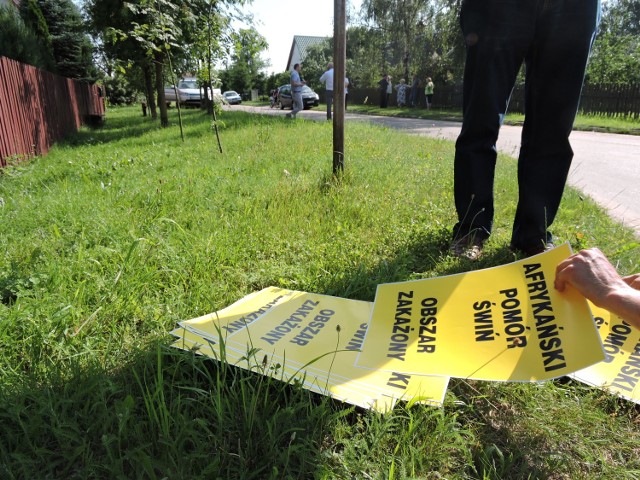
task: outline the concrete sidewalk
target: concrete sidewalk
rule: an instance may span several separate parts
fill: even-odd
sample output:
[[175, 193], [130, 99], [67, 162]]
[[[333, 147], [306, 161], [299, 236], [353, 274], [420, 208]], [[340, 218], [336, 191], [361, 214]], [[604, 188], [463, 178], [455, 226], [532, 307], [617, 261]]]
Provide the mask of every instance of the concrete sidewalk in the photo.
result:
[[[574, 131], [570, 138], [571, 144], [574, 151], [574, 157], [569, 176], [568, 183], [590, 197], [607, 210], [611, 216], [634, 230], [640, 239], [640, 136]], [[363, 121], [398, 129], [410, 134], [427, 136], [455, 141], [459, 133], [461, 124], [457, 122], [452, 122], [355, 114], [346, 113], [346, 121]], [[522, 127], [512, 126], [502, 126], [498, 143], [498, 150], [515, 158], [518, 154]], [[299, 113], [300, 117], [326, 122], [326, 112], [318, 110], [308, 110]], [[242, 109], [256, 113], [278, 115], [285, 115], [282, 111], [265, 107], [253, 107], [243, 106]]]

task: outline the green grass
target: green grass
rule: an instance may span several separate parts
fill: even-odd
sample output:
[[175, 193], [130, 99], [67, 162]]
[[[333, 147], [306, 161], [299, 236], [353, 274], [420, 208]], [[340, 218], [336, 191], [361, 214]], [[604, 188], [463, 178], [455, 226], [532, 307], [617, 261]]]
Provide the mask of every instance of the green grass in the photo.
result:
[[[331, 178], [332, 125], [225, 111], [220, 126], [224, 154], [219, 154], [209, 119], [197, 110], [184, 110], [186, 142], [182, 144], [174, 115], [171, 128], [163, 130], [133, 108], [110, 110], [103, 130], [84, 130], [43, 157], [0, 171], [0, 478], [407, 479], [639, 478], [640, 474], [640, 419], [637, 406], [565, 379], [541, 384], [503, 384], [452, 380], [443, 409], [402, 405], [386, 416], [362, 411], [271, 379], [170, 348], [168, 333], [178, 322], [217, 310], [254, 291], [269, 285], [371, 301], [378, 283], [445, 275], [513, 261], [507, 246], [516, 195], [514, 160], [501, 156], [497, 170], [495, 232], [487, 246], [487, 255], [477, 264], [451, 258], [446, 251], [454, 214], [452, 192], [453, 144], [357, 123], [347, 125], [345, 171], [342, 182]], [[552, 230], [575, 247], [600, 246], [626, 274], [640, 270], [638, 243], [630, 230], [612, 221], [592, 202], [569, 188]]]
[[[640, 118], [634, 118], [629, 115], [619, 115], [611, 116], [595, 114], [587, 114], [579, 113], [574, 123], [574, 130], [640, 135]], [[349, 105], [349, 111], [374, 115], [392, 116], [414, 118], [450, 121], [462, 121], [462, 111], [435, 108], [428, 110], [421, 108], [416, 109], [391, 107], [383, 110], [376, 105], [370, 104], [368, 105]], [[508, 113], [505, 118], [504, 123], [508, 125], [521, 125], [524, 120], [524, 114]]]

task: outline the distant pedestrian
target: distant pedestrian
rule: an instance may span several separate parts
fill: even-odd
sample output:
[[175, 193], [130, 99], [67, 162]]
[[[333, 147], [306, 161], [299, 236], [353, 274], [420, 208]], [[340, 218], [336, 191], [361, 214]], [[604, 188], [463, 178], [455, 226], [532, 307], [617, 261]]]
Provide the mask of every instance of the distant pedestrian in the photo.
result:
[[348, 89], [350, 85], [349, 79], [345, 76], [344, 92], [345, 94], [345, 104], [344, 102], [345, 107], [345, 111], [347, 110], [348, 96]]
[[386, 74], [384, 74], [381, 80], [378, 82], [380, 95], [380, 108], [387, 108], [388, 102], [387, 92], [387, 88], [389, 84], [389, 76]]
[[386, 100], [387, 106], [390, 102], [393, 91], [392, 78], [392, 77], [388, 75], [387, 78], [387, 89], [386, 94], [387, 92], [387, 98]]
[[406, 106], [406, 94], [407, 86], [405, 80], [406, 79], [401, 79], [399, 84], [395, 87], [397, 91], [397, 103], [398, 107], [402, 107]]
[[412, 79], [412, 83], [410, 93], [410, 106], [413, 107], [417, 107], [418, 105], [418, 95], [420, 86], [420, 82], [417, 74], [414, 74]]
[[298, 63], [296, 63], [292, 72], [291, 73], [291, 79], [290, 79], [292, 99], [292, 109], [291, 113], [287, 114], [287, 117], [295, 119], [298, 112], [303, 110], [302, 89], [307, 83], [300, 77], [301, 65]]
[[331, 120], [332, 116], [333, 91], [334, 75], [334, 67], [332, 62], [327, 63], [327, 69], [322, 75], [319, 80], [320, 82], [325, 84], [325, 99], [327, 106], [327, 120]]
[[430, 76], [426, 78], [425, 92], [426, 102], [426, 107], [428, 111], [431, 108], [433, 96], [434, 94], [434, 90], [435, 86]]

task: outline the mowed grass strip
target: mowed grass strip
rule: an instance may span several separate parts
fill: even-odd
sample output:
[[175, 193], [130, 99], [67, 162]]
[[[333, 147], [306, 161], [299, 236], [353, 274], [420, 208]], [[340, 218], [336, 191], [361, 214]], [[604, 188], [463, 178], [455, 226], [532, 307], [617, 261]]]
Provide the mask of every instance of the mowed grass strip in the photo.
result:
[[[513, 261], [507, 247], [516, 198], [515, 161], [501, 156], [497, 168], [495, 230], [482, 260], [476, 264], [451, 258], [446, 251], [454, 216], [452, 189], [453, 144], [357, 123], [346, 125], [346, 172], [340, 180], [332, 178], [331, 124], [224, 112], [219, 125], [224, 153], [220, 155], [209, 117], [196, 110], [185, 110], [185, 143], [181, 142], [175, 111], [171, 111], [173, 126], [163, 130], [133, 108], [110, 109], [103, 130], [84, 130], [46, 156], [0, 170], [0, 478], [141, 478], [296, 479], [637, 478], [640, 474], [639, 408], [602, 392], [564, 379], [542, 384], [502, 384], [453, 380], [443, 409], [403, 404], [387, 416], [361, 411], [279, 381], [167, 347], [176, 322], [221, 309], [247, 294], [269, 285], [371, 301], [379, 283], [451, 274]], [[639, 246], [629, 229], [612, 221], [591, 200], [568, 188], [553, 232], [576, 249], [597, 245], [614, 260], [622, 273], [639, 271]]]

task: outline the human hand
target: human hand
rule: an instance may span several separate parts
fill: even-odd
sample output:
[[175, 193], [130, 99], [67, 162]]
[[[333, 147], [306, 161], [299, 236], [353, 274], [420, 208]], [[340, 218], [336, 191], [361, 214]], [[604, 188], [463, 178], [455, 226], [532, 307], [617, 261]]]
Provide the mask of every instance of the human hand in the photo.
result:
[[637, 290], [640, 290], [640, 274], [633, 274], [635, 275], [631, 275], [623, 277], [623, 281], [633, 288]]
[[[611, 295], [621, 288], [628, 288], [629, 284], [623, 280], [603, 253], [597, 248], [583, 250], [559, 263], [556, 269], [556, 277], [554, 283], [555, 288], [562, 293], [568, 284], [573, 286], [584, 296], [598, 306], [607, 309]], [[640, 281], [636, 276], [632, 276], [631, 282]]]

